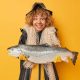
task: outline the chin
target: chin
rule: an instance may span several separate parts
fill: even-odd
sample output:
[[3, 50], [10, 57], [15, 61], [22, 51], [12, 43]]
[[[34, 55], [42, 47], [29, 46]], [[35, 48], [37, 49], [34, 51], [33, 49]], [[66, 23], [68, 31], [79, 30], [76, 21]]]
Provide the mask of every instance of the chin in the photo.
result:
[[44, 29], [35, 29], [39, 32], [43, 30]]
[[37, 30], [39, 32], [43, 30]]

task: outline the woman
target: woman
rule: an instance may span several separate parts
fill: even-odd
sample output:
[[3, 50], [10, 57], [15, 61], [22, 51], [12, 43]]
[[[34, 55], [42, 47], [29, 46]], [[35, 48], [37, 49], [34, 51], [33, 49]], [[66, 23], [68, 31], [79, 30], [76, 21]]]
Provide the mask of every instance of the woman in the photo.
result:
[[[32, 45], [47, 44], [51, 46], [60, 46], [60, 43], [56, 35], [56, 30], [53, 25], [52, 15], [52, 11], [48, 10], [43, 3], [34, 3], [34, 4], [31, 11], [30, 12], [26, 14], [26, 24], [22, 30], [21, 28], [22, 34], [20, 38], [19, 43], [20, 44], [25, 44]], [[30, 80], [30, 76], [32, 68], [34, 68], [34, 66], [35, 64], [29, 61], [21, 61], [21, 68], [19, 80]], [[53, 63], [48, 63], [44, 64], [45, 80], [58, 80], [58, 77], [56, 71], [55, 64]], [[41, 66], [39, 63], [39, 70]], [[40, 80], [40, 76], [39, 79]], [[40, 73], [40, 70], [39, 71]]]

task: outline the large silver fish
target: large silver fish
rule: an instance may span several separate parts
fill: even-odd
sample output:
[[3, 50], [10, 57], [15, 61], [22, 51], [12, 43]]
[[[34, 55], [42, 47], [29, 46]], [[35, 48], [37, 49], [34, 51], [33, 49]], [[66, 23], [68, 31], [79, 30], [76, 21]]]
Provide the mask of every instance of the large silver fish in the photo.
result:
[[28, 59], [30, 61], [35, 63], [44, 64], [49, 62], [53, 62], [55, 58], [55, 57], [60, 56], [61, 60], [67, 62], [68, 62], [68, 57], [72, 60], [73, 64], [75, 64], [77, 57], [78, 53], [76, 52], [72, 52], [66, 48], [56, 47], [52, 47], [44, 45], [16, 45], [18, 46], [13, 46], [9, 48], [8, 49], [10, 55], [14, 56], [19, 57], [20, 53], [21, 54], [25, 55]]

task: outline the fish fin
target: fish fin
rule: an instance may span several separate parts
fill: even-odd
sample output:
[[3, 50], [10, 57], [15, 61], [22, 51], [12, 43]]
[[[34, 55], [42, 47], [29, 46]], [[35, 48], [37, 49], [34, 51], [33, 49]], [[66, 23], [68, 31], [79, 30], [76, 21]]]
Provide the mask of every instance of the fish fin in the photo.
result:
[[77, 59], [78, 53], [79, 52], [72, 52], [74, 56], [74, 58], [72, 60], [73, 64], [75, 65]]

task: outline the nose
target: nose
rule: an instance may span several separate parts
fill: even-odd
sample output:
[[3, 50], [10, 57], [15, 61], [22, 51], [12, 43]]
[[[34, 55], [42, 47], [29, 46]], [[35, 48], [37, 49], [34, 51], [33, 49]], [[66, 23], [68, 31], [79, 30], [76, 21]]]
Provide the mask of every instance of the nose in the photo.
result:
[[37, 22], [40, 23], [41, 23], [41, 20], [39, 18]]

